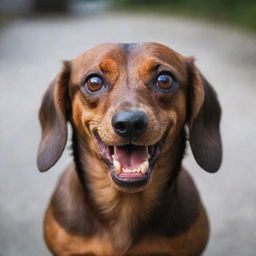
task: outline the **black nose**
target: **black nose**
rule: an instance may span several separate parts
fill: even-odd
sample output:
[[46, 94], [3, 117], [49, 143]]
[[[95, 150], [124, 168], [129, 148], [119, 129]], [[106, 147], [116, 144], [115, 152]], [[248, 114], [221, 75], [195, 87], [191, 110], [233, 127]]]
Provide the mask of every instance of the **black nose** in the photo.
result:
[[144, 113], [140, 111], [119, 111], [113, 116], [112, 121], [112, 125], [116, 133], [121, 136], [124, 137], [132, 139], [134, 137], [138, 137], [144, 133], [148, 125], [148, 119], [145, 113]]

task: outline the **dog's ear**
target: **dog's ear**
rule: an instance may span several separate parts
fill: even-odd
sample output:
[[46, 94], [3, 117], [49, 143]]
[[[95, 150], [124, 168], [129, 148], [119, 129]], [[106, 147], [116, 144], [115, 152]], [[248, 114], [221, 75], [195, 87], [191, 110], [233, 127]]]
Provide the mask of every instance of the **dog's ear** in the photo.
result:
[[190, 144], [195, 160], [202, 168], [208, 172], [216, 172], [220, 167], [222, 159], [222, 146], [220, 134], [220, 126], [221, 110], [216, 93], [210, 84], [205, 78], [194, 64], [194, 60], [190, 59], [188, 66], [189, 88], [189, 97], [188, 102], [189, 116], [188, 120], [189, 130], [189, 136]]
[[66, 144], [67, 138], [67, 111], [68, 91], [68, 87], [70, 75], [70, 66], [68, 62], [64, 62], [62, 69], [56, 77], [50, 84], [43, 98], [39, 113], [39, 117], [41, 125], [42, 131], [42, 135], [39, 147], [37, 158], [37, 163], [38, 169], [42, 172], [46, 171], [54, 165], [61, 156]]

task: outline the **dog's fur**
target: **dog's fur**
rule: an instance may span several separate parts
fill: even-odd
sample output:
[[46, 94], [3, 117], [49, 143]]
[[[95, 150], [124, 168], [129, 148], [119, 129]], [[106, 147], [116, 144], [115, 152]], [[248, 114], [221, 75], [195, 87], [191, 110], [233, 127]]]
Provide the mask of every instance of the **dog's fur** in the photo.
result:
[[[67, 121], [72, 125], [72, 145], [74, 160], [61, 177], [48, 207], [44, 223], [45, 240], [51, 252], [55, 255], [69, 256], [74, 255], [119, 256], [124, 255], [140, 255], [200, 256], [206, 245], [209, 232], [207, 216], [195, 186], [191, 177], [181, 165], [185, 150], [186, 136], [188, 136], [193, 154], [198, 164], [208, 172], [214, 172], [219, 169], [222, 154], [219, 128], [220, 116], [220, 107], [214, 90], [197, 68], [192, 57], [185, 57], [165, 46], [155, 43], [133, 44], [108, 44], [97, 46], [71, 61], [64, 62], [63, 67], [46, 92], [40, 110], [40, 119], [42, 127], [42, 137], [38, 154], [38, 166], [41, 171], [46, 171], [55, 164], [64, 150], [67, 138]], [[142, 136], [136, 139], [136, 143], [143, 145], [153, 145], [166, 135], [166, 138], [159, 158], [154, 166], [150, 182], [139, 190], [120, 187], [112, 181], [108, 165], [101, 159], [98, 146], [94, 134], [95, 129], [107, 145], [120, 145], [127, 142], [115, 133], [111, 125], [111, 119], [118, 110], [142, 110], [147, 116], [149, 121], [148, 128]], [[152, 88], [152, 82], [159, 69], [169, 70], [175, 77], [179, 86], [175, 92], [169, 93], [158, 92]], [[109, 86], [106, 90], [96, 95], [90, 96], [82, 89], [86, 76], [92, 72], [98, 72]], [[187, 125], [188, 134], [184, 133]]]

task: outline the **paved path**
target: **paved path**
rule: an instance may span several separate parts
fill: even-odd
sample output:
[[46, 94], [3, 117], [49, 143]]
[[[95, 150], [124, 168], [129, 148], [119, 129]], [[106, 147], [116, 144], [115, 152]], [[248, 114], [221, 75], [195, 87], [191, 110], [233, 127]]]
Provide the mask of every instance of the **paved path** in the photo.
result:
[[256, 37], [223, 27], [181, 19], [146, 15], [127, 15], [110, 13], [99, 16], [88, 16], [84, 18], [32, 19], [17, 21], [3, 28], [0, 32], [0, 178], [0, 256], [12, 256], [49, 255], [42, 239], [42, 218], [45, 207], [61, 169], [70, 160], [69, 151], [54, 168], [45, 174], [40, 174], [37, 170], [35, 164], [36, 153], [41, 131], [37, 119], [37, 112], [42, 94], [50, 81], [59, 69], [61, 60], [73, 57], [96, 44], [107, 41], [118, 42], [157, 41], [168, 45], [186, 55], [196, 55], [198, 66], [217, 89], [223, 110], [222, 130], [224, 145], [224, 161], [220, 173], [212, 175], [200, 170], [190, 155], [185, 161], [195, 178], [210, 216], [212, 229], [211, 241], [204, 255], [209, 256], [225, 255], [240, 256], [254, 256], [256, 249], [256, 172], [255, 167], [256, 145]]

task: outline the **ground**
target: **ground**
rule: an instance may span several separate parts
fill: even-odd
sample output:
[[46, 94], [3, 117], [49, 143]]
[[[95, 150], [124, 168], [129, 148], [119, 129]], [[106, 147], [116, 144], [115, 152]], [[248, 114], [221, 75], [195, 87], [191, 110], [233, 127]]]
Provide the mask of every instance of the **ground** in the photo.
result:
[[214, 86], [219, 96], [223, 111], [222, 122], [222, 134], [224, 149], [224, 158], [222, 167], [217, 174], [208, 174], [196, 165], [189, 151], [184, 163], [194, 177], [209, 215], [211, 223], [211, 238], [204, 255], [209, 256], [223, 255], [242, 256], [254, 256], [256, 249], [256, 181], [255, 159], [256, 147], [256, 118], [255, 114], [256, 104], [256, 36], [222, 26], [180, 18], [133, 14], [106, 13], [101, 15], [92, 15], [64, 18], [33, 18], [16, 21], [0, 29], [0, 118], [1, 122], [0, 135], [0, 256], [33, 255], [41, 256], [49, 254], [44, 244], [42, 234], [42, 221], [45, 208], [61, 170], [70, 160], [68, 149], [57, 165], [46, 173], [38, 173], [35, 163], [37, 148], [40, 137], [40, 130], [37, 114], [42, 96], [50, 81], [60, 69], [61, 61], [78, 55], [90, 47], [103, 42], [133, 42], [156, 41], [167, 45], [187, 56], [196, 56], [196, 62], [202, 72]]

